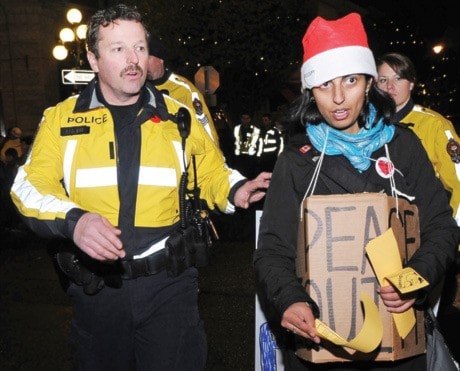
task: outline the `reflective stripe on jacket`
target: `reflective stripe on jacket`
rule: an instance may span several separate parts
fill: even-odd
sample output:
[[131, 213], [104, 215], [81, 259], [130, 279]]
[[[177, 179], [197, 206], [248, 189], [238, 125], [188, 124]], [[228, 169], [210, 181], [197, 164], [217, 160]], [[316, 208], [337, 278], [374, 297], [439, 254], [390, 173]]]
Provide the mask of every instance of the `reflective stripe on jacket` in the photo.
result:
[[[182, 105], [147, 85], [148, 103], [144, 105], [138, 115], [141, 142], [140, 163], [136, 163], [137, 187], [122, 189], [120, 182], [129, 170], [119, 168], [118, 157], [119, 149], [114, 131], [114, 125], [110, 111], [97, 98], [94, 80], [80, 95], [69, 98], [55, 106], [45, 110], [38, 132], [26, 162], [19, 170], [11, 192], [13, 201], [32, 229], [40, 235], [72, 238], [75, 221], [71, 210], [96, 212], [106, 217], [113, 225], [118, 226], [121, 217], [120, 206], [123, 202], [122, 197], [135, 200], [133, 228], [161, 228], [173, 226], [179, 219], [178, 185], [184, 169], [181, 138], [173, 116]], [[227, 200], [231, 187], [244, 178], [240, 174], [227, 168], [221, 152], [192, 114], [191, 131], [186, 141], [185, 158], [187, 165], [191, 163], [191, 155], [196, 157], [198, 184], [201, 189], [201, 198], [206, 200], [211, 209], [217, 208], [229, 214], [234, 211], [234, 206]], [[189, 170], [189, 189], [193, 189], [193, 171]], [[129, 148], [135, 158], [140, 148]]]
[[207, 106], [204, 98], [200, 91], [189, 80], [184, 77], [171, 72], [168, 79], [161, 84], [155, 85], [157, 89], [163, 91], [171, 97], [186, 105], [191, 110], [195, 113], [197, 119], [203, 126], [214, 141], [218, 142], [218, 137], [212, 117], [212, 116]]
[[278, 156], [282, 151], [284, 147], [284, 143], [282, 135], [280, 131], [275, 127], [268, 129], [264, 134], [260, 136], [258, 149], [257, 156], [260, 157], [264, 155], [273, 155]]
[[257, 151], [257, 147], [260, 133], [260, 129], [253, 125], [246, 127], [242, 127], [244, 125], [240, 124], [234, 127], [235, 151], [235, 155], [247, 155], [252, 156], [256, 155]]

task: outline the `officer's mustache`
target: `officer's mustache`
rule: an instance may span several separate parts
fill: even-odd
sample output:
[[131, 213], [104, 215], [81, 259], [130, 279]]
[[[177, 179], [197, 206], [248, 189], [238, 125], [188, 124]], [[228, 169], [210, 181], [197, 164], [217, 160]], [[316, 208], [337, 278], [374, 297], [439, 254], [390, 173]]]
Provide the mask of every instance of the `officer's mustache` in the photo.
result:
[[131, 72], [140, 72], [142, 76], [144, 74], [143, 70], [140, 66], [136, 65], [130, 65], [126, 67], [121, 71], [120, 76], [121, 77], [125, 74]]

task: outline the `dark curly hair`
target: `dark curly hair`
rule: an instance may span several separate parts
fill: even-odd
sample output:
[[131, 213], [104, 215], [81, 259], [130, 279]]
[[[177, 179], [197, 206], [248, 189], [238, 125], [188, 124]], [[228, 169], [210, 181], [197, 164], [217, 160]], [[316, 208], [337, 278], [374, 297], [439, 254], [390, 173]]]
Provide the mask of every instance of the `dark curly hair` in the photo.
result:
[[93, 52], [97, 59], [99, 56], [99, 52], [98, 47], [100, 27], [106, 27], [118, 20], [126, 20], [140, 22], [143, 26], [146, 33], [146, 39], [148, 40], [149, 34], [144, 23], [142, 15], [135, 6], [133, 7], [123, 4], [119, 4], [112, 7], [102, 10], [97, 11], [90, 19], [88, 25], [86, 37], [87, 50]]

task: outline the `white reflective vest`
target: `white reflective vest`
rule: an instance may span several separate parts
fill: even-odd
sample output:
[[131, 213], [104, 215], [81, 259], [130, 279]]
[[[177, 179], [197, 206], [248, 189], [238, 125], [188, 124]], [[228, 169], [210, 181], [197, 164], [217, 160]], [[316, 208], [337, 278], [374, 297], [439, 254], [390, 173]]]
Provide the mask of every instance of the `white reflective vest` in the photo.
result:
[[241, 124], [234, 126], [235, 150], [235, 156], [243, 155], [247, 155], [252, 156], [256, 155], [260, 132], [260, 129], [253, 125], [243, 129]]

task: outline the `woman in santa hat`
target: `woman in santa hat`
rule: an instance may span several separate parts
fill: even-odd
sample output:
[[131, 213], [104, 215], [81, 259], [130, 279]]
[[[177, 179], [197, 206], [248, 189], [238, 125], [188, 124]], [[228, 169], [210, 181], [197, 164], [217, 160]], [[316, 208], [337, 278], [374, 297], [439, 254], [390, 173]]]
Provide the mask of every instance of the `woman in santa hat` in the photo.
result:
[[297, 239], [301, 204], [305, 197], [316, 195], [377, 192], [406, 199], [418, 207], [421, 239], [419, 248], [405, 264], [424, 278], [430, 284], [408, 295], [401, 295], [392, 285], [382, 285], [377, 291], [388, 312], [403, 313], [414, 308], [418, 310], [427, 307], [432, 290], [441, 282], [449, 265], [453, 263], [460, 238], [460, 230], [456, 225], [445, 193], [418, 138], [411, 131], [392, 122], [395, 106], [390, 96], [372, 83], [377, 77], [376, 66], [360, 16], [354, 12], [337, 20], [328, 20], [318, 17], [310, 24], [303, 39], [304, 58], [301, 70], [302, 95], [292, 108], [290, 121], [301, 126], [302, 132], [289, 140], [290, 144], [278, 158], [266, 197], [254, 261], [261, 300], [267, 301], [283, 331], [277, 337], [279, 347], [283, 349], [283, 362], [286, 369], [299, 370], [383, 369], [422, 370], [427, 368], [425, 354], [396, 361], [351, 361], [339, 363], [310, 363], [294, 355], [298, 339], [307, 339], [312, 345], [322, 345], [314, 320], [321, 317], [318, 305], [306, 291], [296, 273]]

